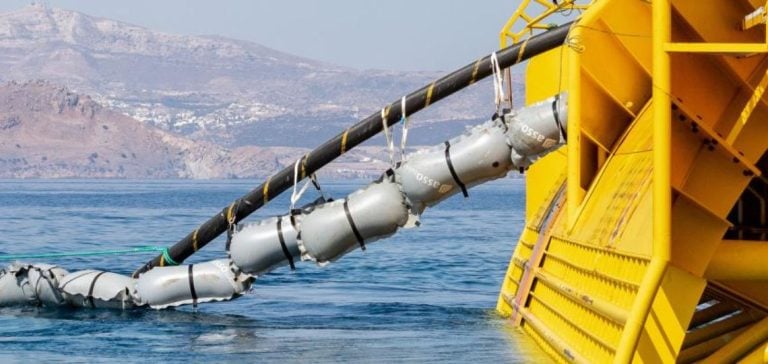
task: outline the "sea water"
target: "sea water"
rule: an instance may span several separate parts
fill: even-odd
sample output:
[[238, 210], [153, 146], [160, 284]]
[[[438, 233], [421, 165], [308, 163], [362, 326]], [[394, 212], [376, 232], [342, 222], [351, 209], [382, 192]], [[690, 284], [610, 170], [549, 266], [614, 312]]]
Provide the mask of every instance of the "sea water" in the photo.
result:
[[[101, 309], [0, 308], [0, 363], [33, 361], [124, 362], [194, 361], [199, 362], [536, 362], [547, 360], [530, 340], [495, 314], [493, 308], [524, 219], [524, 182], [519, 179], [505, 179], [471, 189], [469, 199], [457, 195], [424, 213], [421, 226], [368, 245], [366, 252], [355, 251], [322, 269], [309, 262], [299, 263], [295, 273], [284, 267], [256, 280], [250, 293], [233, 301], [167, 310], [139, 309], [125, 312]], [[0, 254], [76, 252], [172, 244], [259, 183], [255, 181], [0, 180]], [[128, 274], [151, 258], [153, 254], [125, 255], [57, 258], [44, 261], [72, 271], [92, 268]], [[365, 185], [366, 181], [323, 182], [324, 191], [337, 199]], [[245, 221], [286, 213], [289, 208], [287, 196], [280, 196]], [[203, 248], [189, 263], [225, 257], [223, 237]], [[306, 201], [315, 198], [310, 188], [305, 196]]]

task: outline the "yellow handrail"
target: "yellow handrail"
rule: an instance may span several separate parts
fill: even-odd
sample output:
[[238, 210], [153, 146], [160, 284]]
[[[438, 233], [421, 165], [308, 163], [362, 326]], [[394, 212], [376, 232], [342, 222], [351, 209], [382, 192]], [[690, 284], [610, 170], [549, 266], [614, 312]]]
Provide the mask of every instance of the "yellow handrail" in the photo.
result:
[[652, 102], [654, 115], [653, 142], [653, 239], [652, 258], [632, 307], [614, 358], [614, 363], [631, 363], [641, 334], [671, 257], [671, 105], [670, 88], [671, 90], [670, 56], [664, 46], [671, 41], [671, 0], [657, 0], [652, 3], [653, 37], [652, 53], [653, 57], [653, 79]]
[[[512, 43], [516, 43], [526, 36], [530, 36], [535, 29], [550, 29], [552, 24], [543, 24], [544, 20], [559, 11], [585, 10], [597, 0], [591, 0], [585, 4], [577, 4], [575, 0], [565, 0], [559, 3], [557, 1], [537, 0], [523, 0], [516, 10], [501, 29], [500, 36], [500, 48], [505, 48], [508, 44], [508, 40], [512, 39]], [[537, 4], [544, 7], [542, 12], [532, 17], [526, 12], [531, 4]], [[512, 29], [515, 25], [521, 19], [526, 23], [521, 30], [516, 32]]]

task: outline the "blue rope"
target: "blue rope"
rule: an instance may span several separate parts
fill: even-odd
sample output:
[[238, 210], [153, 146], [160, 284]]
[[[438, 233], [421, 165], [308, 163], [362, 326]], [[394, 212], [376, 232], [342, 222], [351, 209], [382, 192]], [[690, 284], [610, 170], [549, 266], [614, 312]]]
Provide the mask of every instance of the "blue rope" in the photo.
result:
[[31, 259], [49, 258], [72, 257], [97, 256], [106, 255], [135, 254], [150, 252], [162, 252], [167, 261], [177, 266], [177, 263], [171, 259], [168, 253], [168, 248], [158, 247], [147, 247], [142, 247], [129, 249], [115, 250], [90, 251], [67, 253], [52, 253], [30, 254], [18, 254], [0, 255], [0, 261], [8, 260]]

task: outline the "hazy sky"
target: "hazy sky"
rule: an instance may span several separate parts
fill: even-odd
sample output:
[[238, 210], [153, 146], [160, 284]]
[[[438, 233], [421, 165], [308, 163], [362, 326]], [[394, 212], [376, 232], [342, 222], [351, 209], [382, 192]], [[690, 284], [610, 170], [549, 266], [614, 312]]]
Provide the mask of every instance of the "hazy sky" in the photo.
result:
[[[389, 0], [385, 1], [363, 0], [234, 0], [211, 1], [193, 0], [139, 0], [117, 1], [91, 0], [50, 0], [41, 2], [53, 7], [58, 7], [123, 21], [166, 32], [186, 34], [214, 34], [254, 41], [279, 50], [337, 64], [364, 69], [371, 68], [406, 70], [452, 70], [498, 48], [498, 31], [515, 9], [520, 0]], [[29, 0], [1, 0], [0, 11], [9, 11], [30, 4]]]

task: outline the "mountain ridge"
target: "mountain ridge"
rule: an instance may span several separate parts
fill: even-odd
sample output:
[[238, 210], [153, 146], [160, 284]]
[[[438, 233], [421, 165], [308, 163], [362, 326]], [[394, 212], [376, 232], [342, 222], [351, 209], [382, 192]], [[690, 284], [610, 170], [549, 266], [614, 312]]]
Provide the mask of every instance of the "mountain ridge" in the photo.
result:
[[[98, 165], [96, 172], [89, 170], [80, 154], [73, 155], [73, 173], [50, 173], [51, 163], [41, 170], [8, 163], [0, 176], [145, 177], [222, 178], [255, 176], [254, 168], [277, 170], [283, 162], [268, 163], [262, 154], [281, 160], [321, 143], [382, 106], [440, 77], [438, 72], [406, 72], [379, 70], [355, 70], [288, 54], [251, 42], [216, 36], [195, 36], [164, 33], [131, 24], [71, 11], [36, 5], [0, 15], [0, 64], [6, 71], [0, 74], [7, 87], [26, 87], [32, 99], [48, 92], [28, 80], [44, 79], [52, 87], [64, 87], [67, 93], [85, 98], [101, 108], [96, 112], [111, 120], [123, 116], [141, 123], [158, 144], [146, 145], [164, 165], [154, 170], [129, 169], [132, 173], [100, 172], [98, 167], [110, 171], [107, 165]], [[492, 87], [486, 80], [451, 97], [451, 101], [438, 104], [412, 117], [412, 145], [435, 144], [464, 130], [466, 126], [488, 117], [492, 111]], [[361, 161], [372, 161], [374, 167], [382, 158], [374, 153], [382, 144], [375, 139], [357, 154], [350, 154], [332, 174], [353, 175], [373, 171]], [[55, 123], [57, 113], [34, 115], [40, 104], [30, 103], [29, 115]], [[158, 152], [165, 149], [201, 154], [187, 159]], [[8, 125], [14, 124], [11, 110], [0, 110]], [[10, 159], [27, 157], [11, 148], [6, 150]], [[230, 166], [226, 168], [211, 165], [218, 157], [217, 164], [241, 163], [244, 167]], [[20, 104], [8, 103], [17, 108], [13, 117], [24, 119]], [[517, 86], [515, 97], [521, 99], [522, 90]], [[0, 124], [0, 134], [9, 133], [11, 128], [4, 130]], [[77, 135], [81, 139], [95, 136]]]

